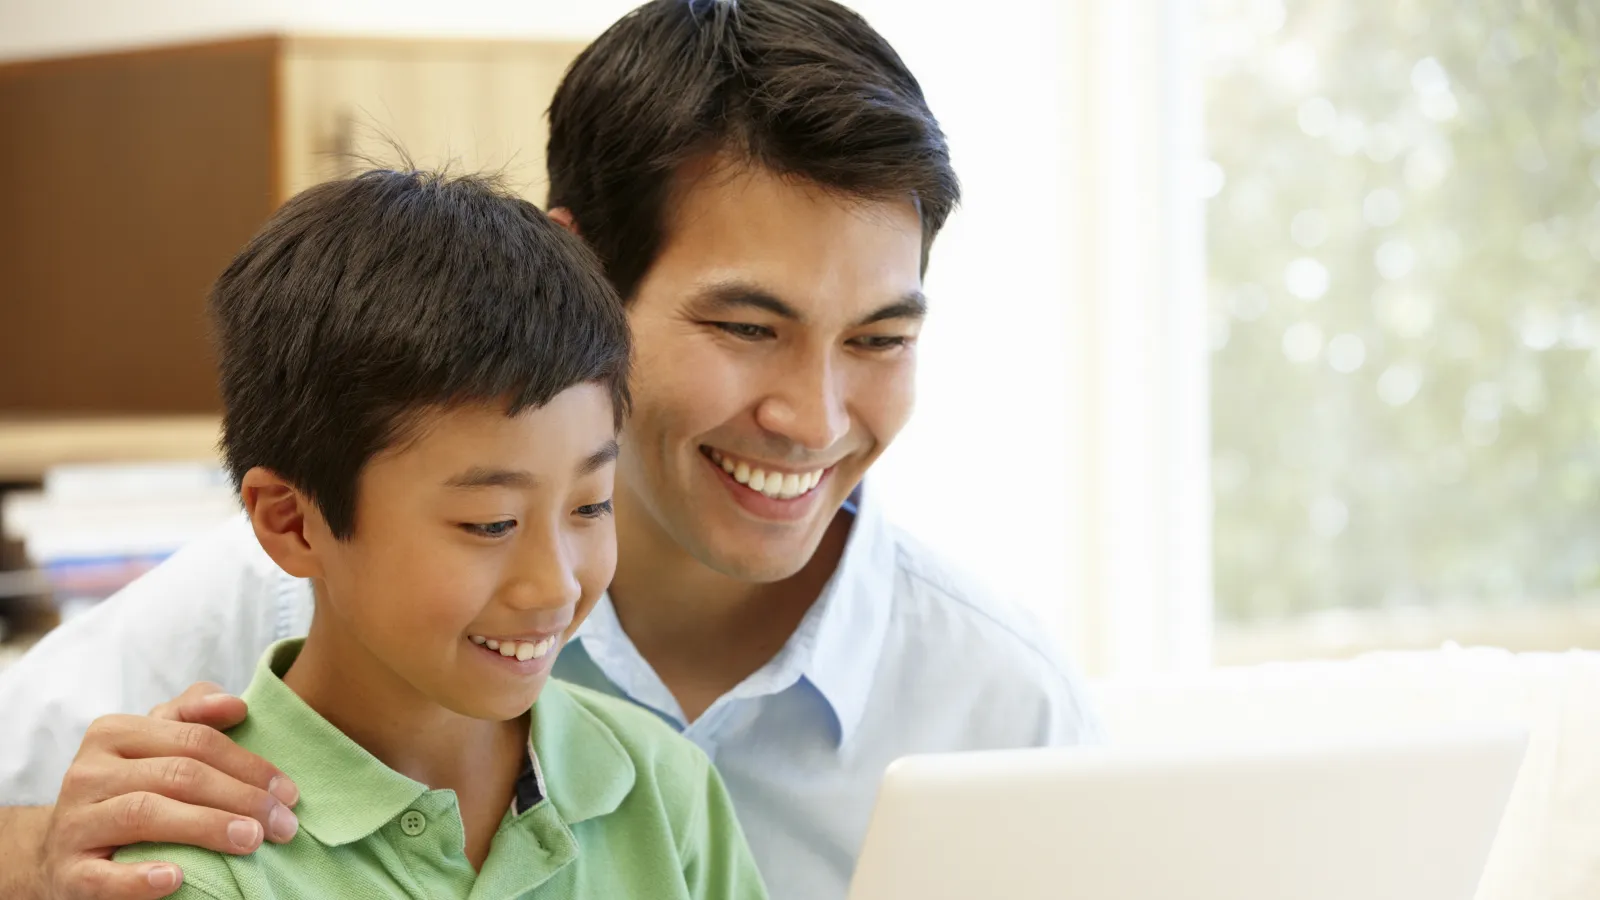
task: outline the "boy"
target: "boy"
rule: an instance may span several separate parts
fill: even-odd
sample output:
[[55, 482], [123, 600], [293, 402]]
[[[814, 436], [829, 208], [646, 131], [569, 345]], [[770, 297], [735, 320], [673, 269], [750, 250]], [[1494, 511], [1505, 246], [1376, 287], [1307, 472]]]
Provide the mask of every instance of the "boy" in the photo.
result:
[[136, 845], [116, 859], [178, 862], [186, 898], [343, 897], [761, 898], [765, 895], [722, 784], [704, 754], [650, 714], [622, 701], [547, 679], [554, 660], [610, 581], [617, 560], [611, 502], [617, 433], [628, 403], [629, 336], [622, 306], [577, 238], [487, 180], [376, 170], [305, 191], [278, 211], [221, 276], [211, 295], [225, 404], [223, 450], [262, 549], [285, 571], [313, 583], [317, 602], [308, 637], [271, 646], [245, 695], [252, 715], [231, 737], [275, 761], [300, 790], [296, 839], [243, 858], [172, 845]]

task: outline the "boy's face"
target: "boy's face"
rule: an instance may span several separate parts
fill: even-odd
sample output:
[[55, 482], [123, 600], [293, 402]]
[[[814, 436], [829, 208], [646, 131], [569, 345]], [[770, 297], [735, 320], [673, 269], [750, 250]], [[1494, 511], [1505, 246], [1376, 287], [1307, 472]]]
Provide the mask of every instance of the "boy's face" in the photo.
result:
[[750, 581], [773, 582], [793, 575], [811, 558], [838, 508], [909, 418], [914, 398], [915, 341], [921, 326], [921, 221], [911, 200], [876, 202], [844, 197], [758, 169], [720, 170], [712, 162], [705, 171], [688, 172], [671, 210], [663, 246], [630, 302], [629, 315], [636, 346], [635, 410], [625, 428], [620, 487], [628, 494], [625, 529], [656, 529], [715, 571]]
[[424, 696], [462, 715], [502, 721], [522, 714], [534, 703], [565, 640], [574, 632], [612, 578], [616, 562], [615, 527], [610, 513], [616, 446], [612, 403], [607, 389], [587, 383], [564, 391], [545, 406], [509, 416], [494, 406], [457, 408], [425, 415], [414, 437], [370, 461], [360, 478], [353, 536], [335, 541], [318, 516], [307, 520], [306, 535], [321, 568], [317, 616], [328, 616], [345, 651], [377, 661]]

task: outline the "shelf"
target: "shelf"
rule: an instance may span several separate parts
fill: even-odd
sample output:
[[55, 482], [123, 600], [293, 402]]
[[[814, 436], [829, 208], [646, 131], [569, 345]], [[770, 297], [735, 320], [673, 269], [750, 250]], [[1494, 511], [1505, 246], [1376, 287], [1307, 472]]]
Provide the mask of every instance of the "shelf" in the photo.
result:
[[38, 482], [52, 466], [71, 463], [132, 463], [174, 461], [218, 462], [219, 418], [209, 415], [141, 416], [95, 418], [81, 417], [0, 416], [0, 482]]

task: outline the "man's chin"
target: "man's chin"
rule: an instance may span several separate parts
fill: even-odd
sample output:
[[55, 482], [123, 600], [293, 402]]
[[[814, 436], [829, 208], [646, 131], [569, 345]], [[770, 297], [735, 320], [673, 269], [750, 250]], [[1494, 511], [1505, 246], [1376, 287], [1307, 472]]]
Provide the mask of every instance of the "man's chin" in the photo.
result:
[[779, 582], [794, 576], [804, 569], [816, 552], [821, 537], [820, 533], [794, 541], [752, 540], [747, 536], [724, 535], [721, 540], [714, 539], [702, 545], [707, 551], [699, 556], [703, 564], [728, 577], [747, 582], [762, 584]]

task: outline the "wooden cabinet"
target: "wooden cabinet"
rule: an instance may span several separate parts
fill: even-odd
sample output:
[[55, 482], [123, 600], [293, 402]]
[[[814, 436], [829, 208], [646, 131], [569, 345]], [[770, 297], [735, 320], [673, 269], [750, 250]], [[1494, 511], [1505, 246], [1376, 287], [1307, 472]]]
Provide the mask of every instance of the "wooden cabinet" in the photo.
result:
[[533, 202], [544, 203], [545, 111], [561, 76], [582, 45], [568, 42], [431, 41], [276, 36], [0, 66], [0, 413], [126, 414], [212, 412], [218, 408], [203, 298], [217, 274], [276, 206], [299, 189], [359, 167], [352, 155], [392, 162], [388, 142], [397, 142], [422, 167], [449, 163], [459, 171], [499, 170]]

